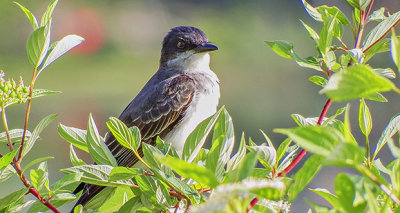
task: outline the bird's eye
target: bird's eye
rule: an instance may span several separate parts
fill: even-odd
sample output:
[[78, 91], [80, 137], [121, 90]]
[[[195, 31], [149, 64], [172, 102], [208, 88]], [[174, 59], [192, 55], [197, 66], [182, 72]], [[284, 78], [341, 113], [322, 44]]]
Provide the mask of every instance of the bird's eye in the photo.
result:
[[185, 47], [185, 42], [183, 41], [178, 41], [177, 43], [177, 47], [181, 49]]

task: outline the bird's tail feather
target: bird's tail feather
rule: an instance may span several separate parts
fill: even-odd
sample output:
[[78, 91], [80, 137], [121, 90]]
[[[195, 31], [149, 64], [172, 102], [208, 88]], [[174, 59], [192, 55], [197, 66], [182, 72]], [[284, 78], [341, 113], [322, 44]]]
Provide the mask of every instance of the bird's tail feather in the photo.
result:
[[101, 191], [106, 187], [104, 186], [100, 186], [83, 183], [81, 183], [75, 190], [73, 193], [75, 194], [82, 190], [84, 191], [72, 209], [71, 212], [72, 213], [74, 212], [74, 208], [79, 205], [83, 205], [83, 206]]

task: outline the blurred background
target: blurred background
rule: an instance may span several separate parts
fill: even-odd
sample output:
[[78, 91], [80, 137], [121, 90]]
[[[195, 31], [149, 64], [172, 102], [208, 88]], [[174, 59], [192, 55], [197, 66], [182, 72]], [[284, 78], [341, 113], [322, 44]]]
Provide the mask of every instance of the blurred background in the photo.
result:
[[[273, 128], [284, 128], [297, 126], [289, 115], [296, 113], [309, 117], [318, 117], [327, 98], [318, 94], [319, 88], [306, 80], [318, 72], [298, 67], [294, 62], [277, 56], [264, 44], [264, 40], [285, 40], [293, 42], [298, 54], [305, 57], [316, 54], [313, 48], [313, 43], [299, 21], [299, 18], [319, 31], [321, 25], [312, 21], [303, 8], [300, 1], [286, 0], [275, 1], [269, 0], [250, 0], [246, 1], [232, 0], [167, 0], [126, 1], [120, 0], [88, 0], [84, 1], [72, 0], [61, 0], [56, 7], [52, 24], [52, 40], [58, 40], [68, 34], [77, 34], [85, 38], [85, 42], [53, 64], [43, 72], [36, 84], [36, 88], [43, 88], [62, 91], [62, 94], [38, 99], [33, 101], [31, 118], [29, 124], [29, 129], [33, 129], [39, 120], [49, 114], [56, 113], [60, 116], [44, 132], [41, 139], [25, 160], [25, 164], [36, 157], [55, 156], [54, 160], [49, 160], [50, 180], [53, 183], [63, 175], [57, 170], [70, 166], [69, 157], [69, 145], [57, 135], [57, 123], [85, 129], [89, 113], [92, 113], [102, 134], [106, 133], [105, 121], [111, 116], [118, 116], [157, 69], [162, 39], [171, 27], [182, 25], [188, 25], [200, 28], [208, 35], [210, 41], [218, 46], [219, 50], [211, 54], [211, 66], [220, 78], [222, 95], [220, 105], [225, 105], [233, 118], [237, 138], [244, 131], [246, 135], [259, 143], [265, 142], [259, 130], [264, 130], [278, 146], [284, 137], [273, 132]], [[19, 8], [9, 0], [0, 1], [0, 69], [6, 73], [6, 78], [22, 76], [27, 83], [33, 73], [25, 52], [26, 41], [31, 31], [31, 25]], [[392, 93], [386, 93], [389, 103], [366, 102], [371, 108], [374, 124], [370, 142], [375, 143], [388, 120], [400, 112], [400, 96]], [[333, 192], [333, 181], [338, 169], [323, 168], [309, 188], [326, 187]], [[11, 128], [22, 128], [26, 105], [8, 108], [8, 117]], [[308, 208], [304, 201], [305, 198], [321, 203], [317, 196], [306, 190], [292, 206], [292, 212], [306, 212]], [[39, 18], [46, 8], [49, 1], [27, 0], [17, 1], [28, 8]], [[389, 54], [382, 54], [369, 62], [376, 68], [394, 67]], [[375, 0], [375, 10], [383, 6], [393, 13], [400, 10], [399, 0]], [[315, 6], [323, 4], [336, 5], [346, 12], [351, 19], [350, 9], [344, 0], [308, 1]], [[15, 178], [0, 184], [0, 197], [21, 185], [20, 181]], [[358, 102], [352, 102], [352, 128], [357, 137], [363, 142], [357, 123]], [[329, 112], [330, 115], [345, 103], [335, 103]], [[388, 162], [392, 156], [387, 151], [382, 157], [384, 162]], [[345, 40], [353, 45], [351, 33], [347, 32]], [[81, 159], [91, 162], [85, 153], [79, 152]], [[0, 151], [4, 153], [7, 148], [2, 144]], [[394, 82], [399, 85], [397, 78]]]

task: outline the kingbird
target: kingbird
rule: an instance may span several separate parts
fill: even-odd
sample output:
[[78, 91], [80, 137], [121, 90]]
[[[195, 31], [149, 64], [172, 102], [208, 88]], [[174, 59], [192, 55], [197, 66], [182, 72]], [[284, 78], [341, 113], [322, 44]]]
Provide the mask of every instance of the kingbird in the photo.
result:
[[[218, 47], [210, 43], [204, 32], [197, 28], [188, 26], [179, 26], [171, 29], [164, 38], [162, 45], [161, 55], [159, 69], [150, 79], [136, 97], [132, 100], [118, 118], [129, 127], [136, 126], [139, 128], [142, 142], [154, 145], [157, 137], [158, 136], [173, 146], [178, 152], [182, 152], [186, 140], [189, 135], [196, 127], [201, 122], [212, 115], [216, 112], [220, 96], [219, 80], [215, 73], [209, 68], [210, 60], [209, 52], [219, 49]], [[115, 157], [119, 166], [129, 167], [133, 167], [138, 161], [133, 152], [119, 144], [110, 132], [106, 137], [105, 142], [112, 153]], [[81, 183], [74, 192], [75, 194], [82, 190], [84, 191], [75, 205], [84, 205], [97, 194], [106, 187]], [[141, 155], [141, 148], [138, 149]]]

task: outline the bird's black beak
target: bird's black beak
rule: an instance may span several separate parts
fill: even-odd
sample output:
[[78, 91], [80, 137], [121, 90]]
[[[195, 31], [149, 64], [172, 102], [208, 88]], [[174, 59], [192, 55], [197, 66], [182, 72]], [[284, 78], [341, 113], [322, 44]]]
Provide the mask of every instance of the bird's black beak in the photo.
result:
[[206, 52], [218, 50], [218, 47], [210, 43], [204, 43], [206, 44], [202, 44], [198, 46], [195, 48], [193, 49], [197, 52]]

